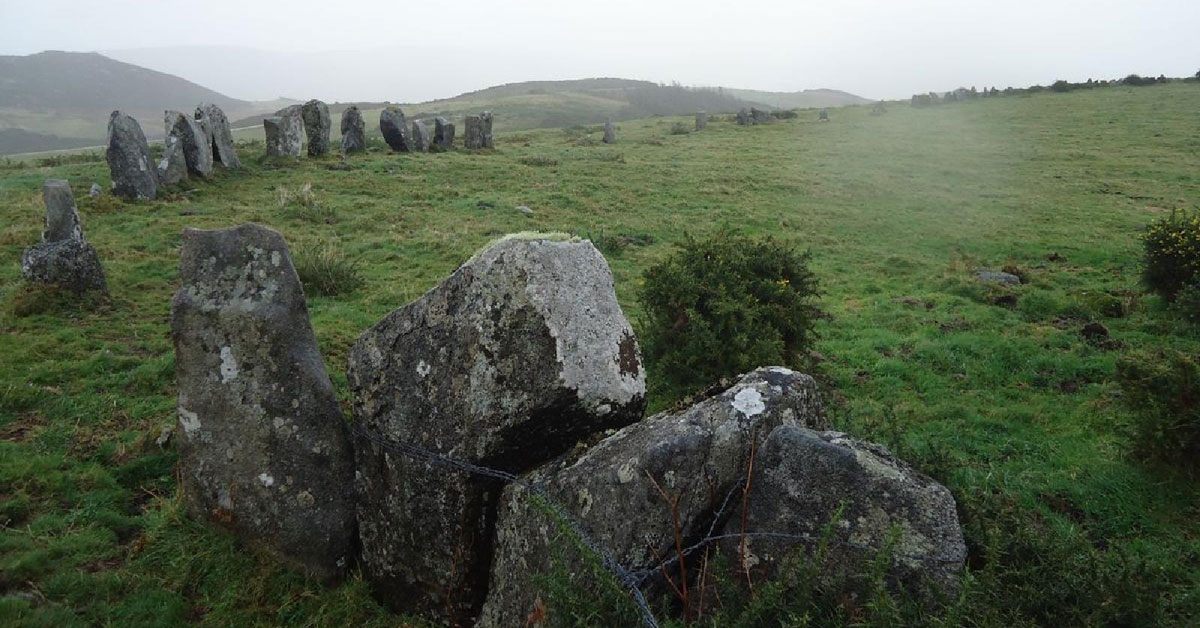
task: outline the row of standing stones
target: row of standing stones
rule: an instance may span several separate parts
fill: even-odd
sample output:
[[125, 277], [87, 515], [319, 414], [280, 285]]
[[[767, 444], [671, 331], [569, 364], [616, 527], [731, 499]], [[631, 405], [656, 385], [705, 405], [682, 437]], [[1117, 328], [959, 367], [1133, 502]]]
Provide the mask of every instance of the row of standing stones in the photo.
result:
[[[955, 590], [966, 554], [953, 499], [946, 489], [877, 446], [829, 429], [813, 378], [781, 367], [760, 368], [741, 377], [732, 387], [690, 406], [643, 418], [646, 384], [639, 346], [615, 296], [610, 268], [590, 241], [512, 235], [488, 246], [420, 298], [392, 312], [361, 335], [349, 354], [347, 376], [353, 395], [354, 422], [344, 421], [310, 325], [303, 291], [280, 233], [252, 224], [224, 230], [185, 230], [181, 255], [181, 285], [172, 305], [171, 328], [176, 354], [180, 475], [187, 508], [196, 517], [232, 529], [239, 538], [321, 578], [336, 580], [357, 564], [385, 605], [454, 625], [496, 628], [525, 625], [556, 555], [582, 559], [559, 523], [529, 499], [532, 485], [562, 510], [596, 546], [633, 574], [652, 603], [670, 595], [659, 560], [675, 554], [677, 525], [688, 545], [707, 539], [758, 577], [770, 577], [793, 546], [811, 544], [831, 524], [829, 578], [858, 571], [897, 533], [891, 580], [924, 592]], [[593, 586], [587, 570], [570, 568], [576, 585]], [[659, 490], [680, 499], [675, 519]]]

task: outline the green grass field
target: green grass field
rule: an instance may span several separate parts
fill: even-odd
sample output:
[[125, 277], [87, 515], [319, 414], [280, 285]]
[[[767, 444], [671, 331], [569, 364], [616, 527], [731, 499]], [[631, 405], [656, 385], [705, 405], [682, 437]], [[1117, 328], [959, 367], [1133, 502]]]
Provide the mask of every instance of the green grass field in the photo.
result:
[[[162, 428], [174, 425], [175, 391], [168, 320], [183, 227], [220, 228], [254, 220], [283, 232], [293, 248], [331, 244], [359, 263], [366, 283], [348, 296], [308, 296], [313, 326], [339, 394], [349, 406], [344, 371], [348, 349], [361, 331], [434, 285], [487, 242], [510, 231], [566, 231], [599, 241], [613, 268], [619, 300], [636, 325], [640, 274], [686, 238], [732, 230], [771, 235], [810, 251], [831, 319], [820, 324], [818, 372], [835, 425], [858, 436], [882, 442], [953, 490], [971, 551], [967, 589], [956, 618], [929, 621], [971, 625], [1193, 625], [1200, 620], [1200, 491], [1184, 474], [1131, 458], [1129, 415], [1111, 378], [1121, 354], [1167, 347], [1200, 352], [1200, 336], [1139, 287], [1139, 230], [1156, 217], [1200, 206], [1200, 84], [1180, 84], [990, 99], [923, 109], [893, 104], [886, 115], [869, 116], [870, 106], [831, 109], [831, 123], [818, 125], [815, 112], [769, 126], [739, 127], [722, 118], [700, 134], [670, 135], [672, 117], [619, 124], [617, 145], [600, 144], [598, 130], [544, 130], [498, 135], [494, 152], [396, 155], [377, 149], [339, 169], [335, 158], [280, 165], [259, 160], [262, 144], [243, 145], [244, 168], [151, 203], [123, 203], [86, 197], [92, 181], [109, 186], [104, 162], [0, 169], [0, 478], [0, 624], [12, 626], [410, 626], [380, 609], [359, 579], [330, 590], [239, 549], [229, 536], [185, 520], [177, 497], [173, 452], [154, 444]], [[86, 234], [105, 262], [112, 301], [91, 309], [63, 303], [22, 286], [17, 261], [42, 230], [41, 181], [68, 177], [77, 194]], [[1005, 293], [974, 281], [974, 268], [1018, 268], [1027, 282]], [[314, 207], [280, 206], [280, 189], [296, 190], [311, 183]], [[1110, 329], [1110, 343], [1087, 342], [1079, 332], [1091, 320]], [[651, 244], [610, 245], [621, 235], [653, 237]]]

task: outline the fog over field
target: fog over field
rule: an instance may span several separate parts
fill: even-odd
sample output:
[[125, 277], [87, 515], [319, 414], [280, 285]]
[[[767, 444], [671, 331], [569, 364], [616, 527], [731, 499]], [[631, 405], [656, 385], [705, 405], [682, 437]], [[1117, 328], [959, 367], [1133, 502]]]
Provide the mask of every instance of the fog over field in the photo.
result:
[[306, 0], [282, 4], [213, 0], [200, 5], [176, 0], [134, 0], [116, 5], [66, 0], [26, 3], [0, 0], [0, 54], [28, 54], [47, 49], [105, 52], [114, 58], [181, 76], [236, 98], [257, 101], [281, 96], [335, 100], [429, 100], [504, 82], [608, 76], [781, 91], [828, 87], [879, 99], [962, 86], [1048, 84], [1056, 79], [1116, 78], [1131, 73], [1191, 76], [1200, 58], [1200, 38], [1195, 36], [1200, 4], [1190, 0], [1155, 0], [1148, 2], [1033, 0], [993, 3], [923, 0], [900, 3], [766, 0], [747, 5], [709, 0], [577, 2], [530, 1], [501, 3], [466, 0], [448, 5], [417, 5], [369, 0], [341, 4]]

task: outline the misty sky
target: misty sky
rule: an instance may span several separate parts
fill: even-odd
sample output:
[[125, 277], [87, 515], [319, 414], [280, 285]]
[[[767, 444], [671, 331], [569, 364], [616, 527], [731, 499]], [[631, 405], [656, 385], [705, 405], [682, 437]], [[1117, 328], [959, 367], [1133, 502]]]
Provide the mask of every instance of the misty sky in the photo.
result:
[[570, 0], [415, 2], [367, 0], [255, 2], [251, 0], [111, 0], [107, 2], [52, 0], [0, 0], [0, 54], [27, 54], [43, 50], [102, 51], [120, 59], [178, 75], [237, 98], [262, 100], [279, 97], [417, 102], [506, 82], [608, 76], [781, 91], [831, 87], [874, 98], [898, 98], [921, 92], [967, 86], [1048, 84], [1056, 79], [1114, 78], [1132, 73], [1183, 76], [1200, 71], [1200, 0], [1010, 0], [998, 3], [963, 0], [822, 1], [770, 0], [610, 0], [601, 3]]

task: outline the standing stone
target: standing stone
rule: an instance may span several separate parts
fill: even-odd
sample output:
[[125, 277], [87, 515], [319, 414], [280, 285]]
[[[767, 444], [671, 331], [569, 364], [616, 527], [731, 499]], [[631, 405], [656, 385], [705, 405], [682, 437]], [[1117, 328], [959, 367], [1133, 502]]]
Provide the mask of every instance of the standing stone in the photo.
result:
[[887, 110], [884, 101], [880, 100], [873, 107], [871, 113], [873, 115], [879, 115], [886, 114]]
[[307, 102], [301, 107], [301, 115], [304, 127], [304, 131], [308, 141], [308, 155], [317, 157], [327, 155], [330, 150], [330, 138], [331, 122], [327, 104], [315, 99]]
[[768, 124], [774, 122], [774, 118], [769, 111], [762, 110], [752, 107], [750, 112], [752, 121], [755, 124]]
[[362, 152], [366, 150], [365, 129], [365, 123], [357, 106], [351, 105], [342, 114], [340, 125], [340, 129], [342, 136], [341, 148], [344, 155], [354, 152]]
[[380, 129], [385, 141], [394, 152], [409, 152], [412, 148], [405, 117], [400, 107], [389, 106], [380, 113]]
[[433, 144], [441, 149], [446, 150], [453, 148], [455, 133], [455, 125], [447, 119], [443, 117], [436, 117]]
[[590, 242], [512, 236], [481, 251], [418, 300], [394, 311], [358, 339], [348, 358], [348, 379], [354, 395], [356, 424], [368, 431], [356, 440], [358, 507], [364, 570], [383, 600], [393, 607], [433, 615], [453, 625], [469, 624], [482, 605], [490, 563], [495, 509], [503, 486], [495, 480], [383, 449], [375, 439], [403, 444], [511, 473], [524, 473], [569, 450], [579, 439], [601, 430], [623, 426], [639, 419], [644, 405], [645, 375], [633, 331], [616, 300], [609, 265]]
[[911, 106], [916, 107], [926, 107], [934, 104], [930, 94], [913, 94]]
[[167, 135], [164, 141], [163, 155], [157, 165], [157, 178], [160, 186], [175, 185], [187, 178], [187, 169], [182, 142], [179, 137], [172, 135]]
[[177, 137], [181, 142], [185, 163], [189, 173], [204, 178], [211, 176], [213, 169], [213, 153], [209, 139], [197, 121], [180, 112], [174, 111], [166, 111], [164, 115], [165, 137]]
[[829, 117], [828, 112], [826, 108], [820, 108], [818, 115], [818, 122], [829, 122]]
[[741, 108], [736, 115], [737, 123], [739, 125], [745, 126], [750, 124], [750, 116], [748, 112], [745, 108]]
[[156, 197], [157, 189], [156, 173], [145, 136], [138, 122], [132, 117], [117, 111], [112, 111], [108, 125], [108, 144], [106, 152], [114, 193], [125, 198], [151, 200]]
[[493, 148], [492, 127], [492, 115], [489, 111], [478, 115], [470, 115], [466, 116], [465, 146], [469, 149]]
[[695, 130], [698, 131], [703, 130], [707, 127], [708, 121], [708, 114], [705, 112], [697, 112], [695, 115]]
[[21, 272], [24, 279], [32, 283], [51, 286], [78, 293], [94, 290], [107, 294], [106, 282], [96, 249], [84, 239], [77, 208], [68, 182], [64, 180], [47, 180], [43, 186], [43, 198], [46, 210], [42, 242], [26, 249], [23, 253], [21, 261]]
[[218, 105], [205, 103], [198, 106], [195, 112], [195, 118], [206, 135], [212, 151], [214, 162], [222, 164], [226, 169], [236, 169], [242, 166], [236, 152], [229, 123], [223, 111]]
[[431, 141], [428, 127], [424, 121], [420, 120], [414, 120], [412, 124], [411, 133], [412, 144], [415, 151], [427, 152], [430, 149]]
[[289, 157], [298, 158], [301, 153], [303, 142], [303, 124], [299, 113], [289, 115], [266, 117], [263, 121], [265, 134], [266, 152], [267, 157]]
[[173, 301], [171, 319], [178, 390], [178, 425], [181, 482], [186, 505], [193, 516], [232, 528], [237, 535], [322, 578], [337, 578], [353, 560], [354, 528], [352, 497], [353, 460], [345, 424], [310, 325], [304, 294], [282, 235], [265, 227], [249, 224], [227, 230], [184, 230], [180, 266], [181, 286]]
[[605, 122], [602, 141], [607, 144], [611, 144], [616, 141], [615, 128], [611, 122]]
[[[651, 569], [646, 593], [653, 597], [666, 594], [655, 568], [659, 557], [675, 556], [675, 519], [654, 485], [680, 497], [678, 522], [685, 539], [698, 539], [730, 520], [737, 521], [737, 494], [749, 468], [751, 448], [762, 443], [773, 429], [785, 424], [819, 428], [828, 427], [813, 378], [784, 368], [767, 366], [743, 375], [733, 387], [678, 412], [668, 411], [622, 429], [573, 459], [558, 460], [525, 476], [525, 481], [544, 486], [549, 499], [560, 506], [612, 558], [631, 571]], [[530, 501], [527, 488], [511, 483], [501, 498], [489, 592], [477, 628], [520, 626], [533, 610], [535, 597], [547, 598], [534, 576], [551, 572], [554, 547], [566, 548], [565, 565], [576, 585], [586, 590], [597, 585], [579, 567], [581, 557], [563, 535], [561, 527]], [[735, 504], [722, 512], [722, 504]]]
[[54, 242], [71, 239], [84, 240], [77, 207], [68, 181], [64, 180], [45, 180], [42, 189], [42, 194], [45, 207], [45, 228], [42, 234], [42, 242]]

